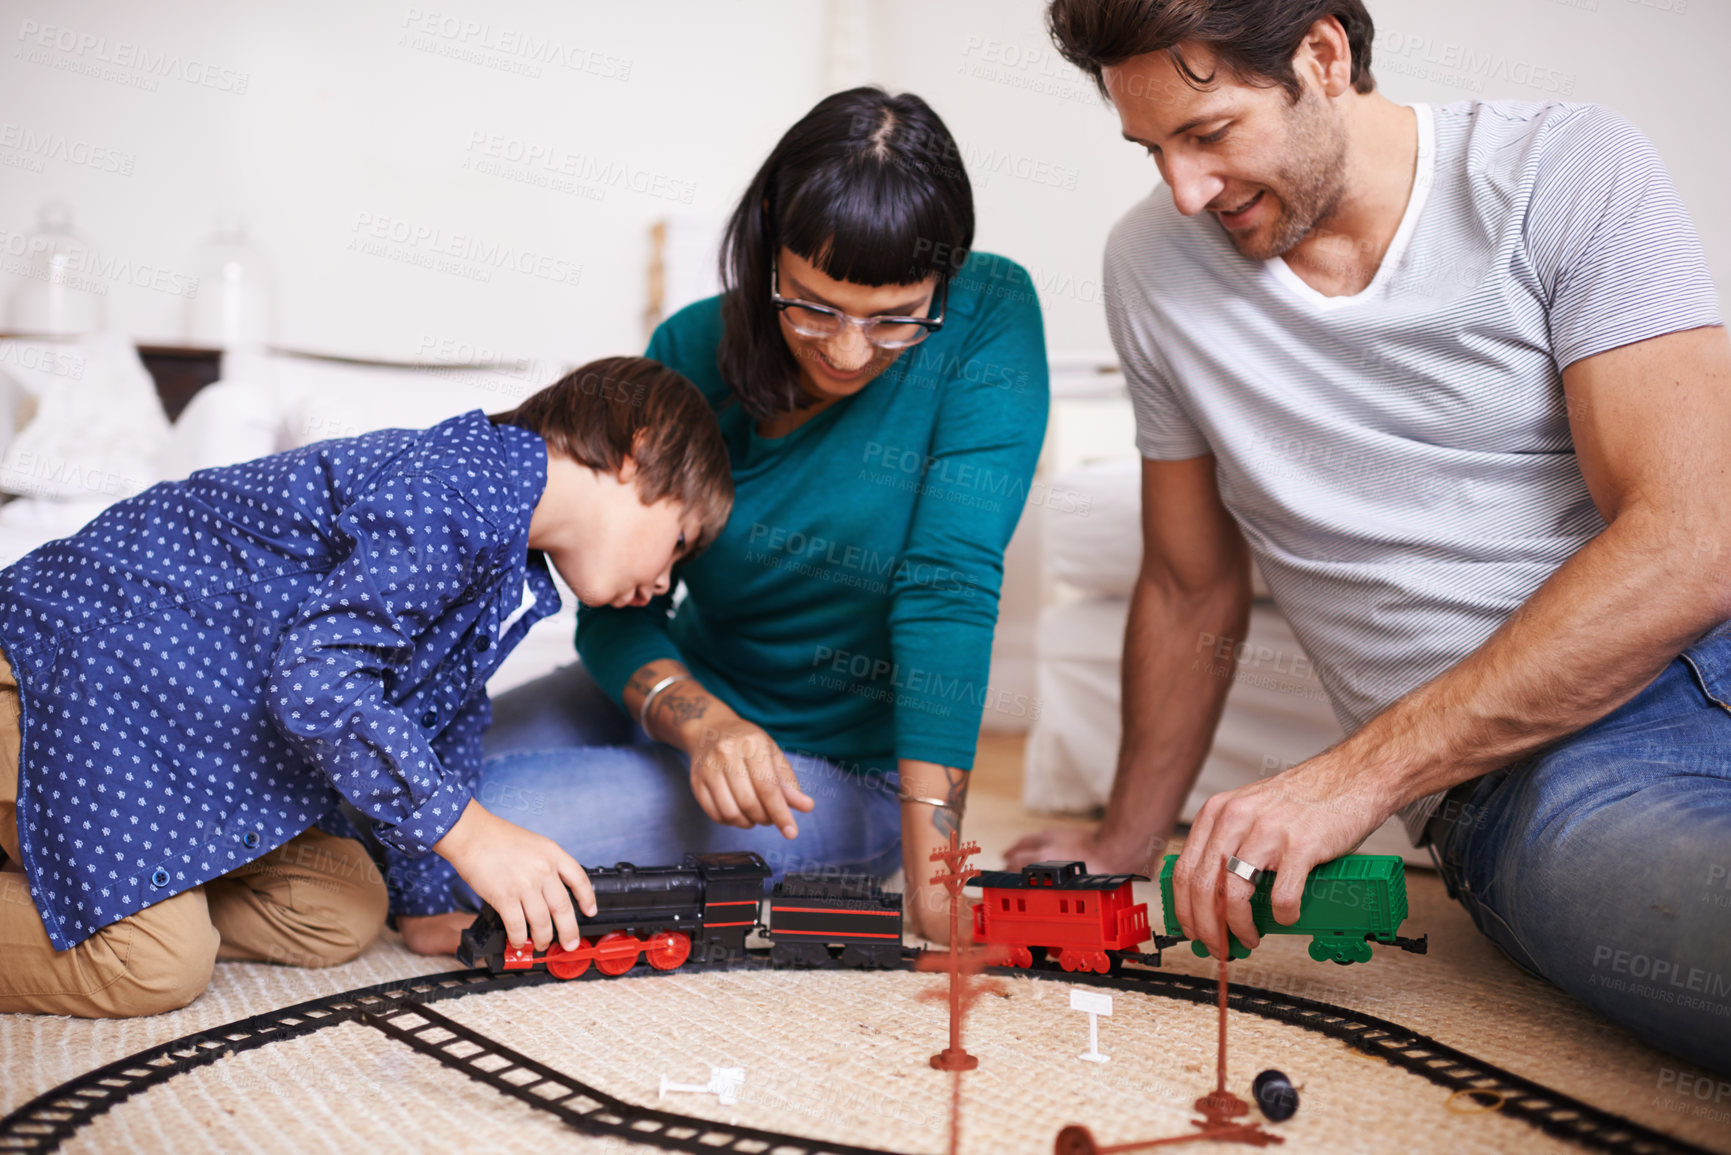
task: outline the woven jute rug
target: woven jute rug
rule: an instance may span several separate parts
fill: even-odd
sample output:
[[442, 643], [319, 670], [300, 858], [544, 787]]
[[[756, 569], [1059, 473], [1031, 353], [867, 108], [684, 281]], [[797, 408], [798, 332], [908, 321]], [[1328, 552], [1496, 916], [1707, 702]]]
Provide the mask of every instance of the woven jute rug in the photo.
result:
[[[943, 981], [932, 975], [840, 971], [646, 975], [503, 991], [439, 1003], [440, 1012], [624, 1100], [654, 1102], [660, 1079], [702, 1084], [717, 1066], [746, 1069], [738, 1103], [726, 1107], [709, 1095], [670, 1095], [663, 1106], [677, 1112], [821, 1139], [919, 1153], [945, 1150], [950, 1078], [926, 1064], [945, 1041], [947, 1007], [917, 997]], [[631, 1149], [620, 1141], [585, 1137], [356, 1023], [236, 1055], [180, 1076], [102, 1115], [65, 1144], [66, 1151], [273, 1152], [343, 1150], [517, 1151]], [[1232, 970], [1234, 981], [1352, 1008], [1408, 1027], [1558, 1091], [1706, 1148], [1731, 1152], [1731, 1107], [1683, 1090], [1698, 1073], [1641, 1043], [1505, 961], [1423, 871], [1408, 878], [1413, 914], [1404, 931], [1431, 935], [1426, 957], [1379, 950], [1374, 962], [1345, 968], [1310, 961], [1301, 939], [1272, 939]], [[1195, 1098], [1213, 1087], [1215, 1009], [1137, 992], [1114, 992], [1114, 1015], [1099, 1022], [1104, 1064], [1083, 1063], [1088, 1020], [1069, 1008], [1070, 982], [1016, 977], [978, 1003], [965, 1040], [981, 1067], [965, 1076], [961, 1148], [969, 1153], [1048, 1152], [1060, 1127], [1081, 1122], [1107, 1145], [1187, 1132]], [[1229, 1084], [1243, 1096], [1255, 1072], [1276, 1066], [1302, 1088], [1298, 1116], [1278, 1126], [1287, 1151], [1568, 1151], [1521, 1121], [1463, 1100], [1416, 1076], [1302, 1029], [1235, 1012], [1230, 1015]], [[182, 1012], [124, 1023], [0, 1015], [0, 1110], [8, 1110], [66, 1079], [159, 1042], [305, 999], [438, 970], [441, 961], [412, 956], [390, 937], [351, 965], [315, 972], [248, 964], [220, 964], [211, 990]], [[1166, 952], [1168, 970], [1212, 977], [1212, 965], [1179, 948]]]

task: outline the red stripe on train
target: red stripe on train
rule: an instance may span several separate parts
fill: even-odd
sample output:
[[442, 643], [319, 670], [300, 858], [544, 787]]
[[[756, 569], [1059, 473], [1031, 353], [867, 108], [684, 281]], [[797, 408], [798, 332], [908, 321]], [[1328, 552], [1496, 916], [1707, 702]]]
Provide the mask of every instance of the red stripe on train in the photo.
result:
[[790, 930], [778, 928], [772, 932], [776, 937], [784, 934], [793, 935], [807, 935], [837, 938], [848, 938], [867, 937], [899, 940], [901, 936], [893, 934], [854, 932], [808, 931]]

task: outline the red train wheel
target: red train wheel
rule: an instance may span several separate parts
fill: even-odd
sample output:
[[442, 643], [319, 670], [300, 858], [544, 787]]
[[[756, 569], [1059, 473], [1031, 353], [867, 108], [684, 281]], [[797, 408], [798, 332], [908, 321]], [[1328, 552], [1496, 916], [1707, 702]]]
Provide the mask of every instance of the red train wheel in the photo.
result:
[[681, 965], [689, 958], [691, 951], [691, 942], [686, 934], [674, 932], [665, 932], [649, 939], [646, 945], [646, 954], [651, 966], [658, 970], [664, 971], [673, 969]]
[[1026, 947], [1014, 947], [1011, 953], [1010, 964], [1019, 968], [1030, 968], [1034, 962], [1032, 952]]
[[1095, 951], [1090, 954], [1091, 969], [1096, 973], [1105, 974], [1110, 971], [1110, 960], [1104, 951]]
[[557, 940], [551, 943], [545, 955], [546, 969], [556, 977], [563, 980], [571, 980], [579, 977], [589, 969], [591, 959], [586, 952], [592, 947], [588, 939], [580, 939], [576, 952], [567, 952]]
[[1058, 959], [1061, 968], [1066, 972], [1074, 972], [1085, 963], [1078, 953], [1065, 948], [1060, 951]]
[[597, 969], [608, 976], [617, 976], [623, 974], [634, 966], [644, 943], [627, 933], [615, 931], [604, 936], [595, 943]]

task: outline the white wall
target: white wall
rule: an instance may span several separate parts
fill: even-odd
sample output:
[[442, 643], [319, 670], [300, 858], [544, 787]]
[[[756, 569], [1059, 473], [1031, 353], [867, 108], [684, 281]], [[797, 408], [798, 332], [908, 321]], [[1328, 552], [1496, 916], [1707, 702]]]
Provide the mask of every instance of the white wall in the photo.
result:
[[[567, 4], [544, 0], [421, 2], [322, 0], [124, 4], [68, 0], [7, 0], [0, 4], [0, 119], [10, 132], [90, 144], [134, 158], [126, 176], [50, 157], [40, 173], [0, 166], [0, 230], [26, 232], [44, 198], [62, 195], [76, 207], [79, 226], [112, 257], [184, 272], [217, 211], [241, 214], [276, 267], [280, 283], [280, 343], [324, 352], [412, 359], [434, 339], [526, 356], [569, 361], [641, 348], [648, 226], [666, 213], [724, 213], [779, 133], [820, 95], [821, 6], [790, 3]], [[495, 136], [541, 149], [592, 178], [569, 193], [466, 168], [485, 154], [471, 142]], [[182, 299], [122, 282], [110, 289], [110, 323], [144, 339], [179, 337]], [[438, 245], [470, 253], [509, 245], [537, 274], [459, 258], [456, 272], [429, 271], [396, 258], [433, 256]], [[432, 235], [412, 244], [383, 243], [386, 256], [352, 250], [368, 219]], [[169, 75], [104, 63], [124, 42], [183, 61]], [[505, 45], [552, 42], [575, 67], [535, 62]], [[29, 32], [47, 26], [70, 31], [73, 51], [38, 47]], [[105, 68], [129, 80], [154, 80], [155, 92], [74, 70]], [[227, 90], [189, 82], [214, 63]], [[507, 166], [514, 174], [559, 175], [532, 164]], [[0, 139], [0, 164], [27, 152]], [[503, 70], [528, 63], [540, 76]], [[629, 183], [605, 184], [609, 170]]]
[[[780, 132], [828, 88], [867, 79], [923, 94], [951, 124], [975, 178], [981, 246], [1014, 255], [1035, 273], [1054, 351], [1104, 348], [1098, 277], [1100, 247], [1113, 219], [1156, 182], [1152, 164], [1119, 138], [1113, 116], [1045, 38], [1042, 0], [662, 0], [634, 4], [548, 1], [192, 0], [123, 5], [104, 0], [0, 0], [0, 244], [29, 230], [42, 200], [64, 196], [87, 232], [122, 271], [107, 292], [111, 324], [142, 339], [178, 338], [183, 299], [130, 281], [180, 285], [216, 212], [238, 213], [277, 266], [282, 344], [336, 353], [406, 358], [430, 352], [429, 341], [560, 361], [633, 349], [641, 344], [647, 226], [665, 214], [720, 217]], [[1731, 38], [1731, 2], [1707, 0], [1370, 0], [1381, 29], [1374, 54], [1381, 87], [1396, 100], [1569, 97], [1612, 104], [1655, 138], [1692, 209], [1722, 286], [1731, 275], [1731, 227], [1720, 208], [1731, 167], [1723, 142], [1731, 101], [1721, 57]], [[477, 136], [538, 148], [593, 177], [562, 192], [475, 170]], [[509, 248], [543, 276], [458, 258], [451, 273], [404, 264], [441, 246], [481, 255]], [[353, 250], [365, 220], [426, 235], [422, 242]], [[573, 67], [545, 61], [514, 46], [551, 43]], [[514, 175], [557, 176], [543, 167], [506, 164]], [[606, 172], [644, 186], [606, 185]]]
[[[1112, 223], [1158, 181], [1152, 161], [1120, 138], [1116, 118], [1095, 96], [1091, 85], [1057, 56], [1043, 28], [1043, 0], [883, 0], [873, 5], [884, 81], [920, 92], [943, 114], [971, 163], [980, 216], [979, 245], [1013, 256], [1031, 269], [1040, 289], [1052, 350], [1106, 349], [1098, 282], [1101, 250]], [[1379, 86], [1392, 100], [1442, 103], [1467, 99], [1577, 100], [1604, 103], [1623, 113], [1652, 137], [1669, 165], [1699, 228], [1722, 293], [1731, 285], [1731, 221], [1727, 221], [1725, 190], [1731, 186], [1731, 149], [1725, 148], [1731, 103], [1724, 53], [1731, 40], [1730, 0], [1367, 0], [1379, 30], [1371, 58]]]

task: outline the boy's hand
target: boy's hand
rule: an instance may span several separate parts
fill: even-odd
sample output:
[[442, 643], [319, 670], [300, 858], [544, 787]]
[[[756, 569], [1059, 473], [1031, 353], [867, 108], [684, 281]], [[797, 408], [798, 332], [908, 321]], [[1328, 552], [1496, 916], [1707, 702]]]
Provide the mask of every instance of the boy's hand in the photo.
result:
[[791, 810], [812, 811], [816, 803], [800, 789], [797, 775], [775, 741], [761, 728], [736, 716], [705, 727], [689, 749], [691, 764], [690, 779], [694, 796], [707, 816], [718, 823], [749, 829], [755, 825], [774, 825], [789, 840], [799, 833]]
[[509, 945], [519, 945], [528, 939], [537, 951], [544, 951], [555, 937], [567, 950], [578, 947], [579, 930], [571, 899], [574, 894], [585, 916], [593, 917], [598, 910], [592, 887], [580, 865], [553, 841], [493, 815], [471, 798], [459, 820], [432, 848], [449, 862], [478, 895], [499, 913]]

